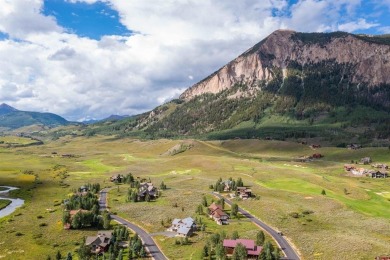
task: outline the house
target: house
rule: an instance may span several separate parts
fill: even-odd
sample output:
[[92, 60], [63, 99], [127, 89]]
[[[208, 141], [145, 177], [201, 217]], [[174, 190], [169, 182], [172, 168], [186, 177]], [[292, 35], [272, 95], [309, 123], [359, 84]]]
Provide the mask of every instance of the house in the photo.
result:
[[383, 172], [377, 171], [372, 172], [370, 174], [371, 178], [387, 178], [388, 176], [388, 174]]
[[390, 256], [378, 256], [374, 258], [376, 259], [374, 260], [390, 260]]
[[178, 233], [176, 235], [176, 236], [185, 237], [191, 236], [192, 234], [196, 229], [196, 225], [194, 219], [190, 218], [192, 217], [188, 217], [184, 219], [174, 219], [171, 227], [166, 230], [169, 231]]
[[123, 175], [119, 174], [115, 175], [114, 175], [110, 177], [110, 181], [113, 182], [121, 183], [123, 181], [124, 177]]
[[231, 191], [233, 187], [233, 181], [231, 180], [225, 180], [227, 181], [222, 181], [221, 183], [224, 187], [224, 191]]
[[380, 163], [378, 163], [370, 165], [375, 168], [377, 168], [388, 169], [388, 165]]
[[347, 164], [346, 165], [345, 163], [344, 168], [346, 171], [350, 171], [356, 169], [355, 165]]
[[64, 224], [64, 228], [65, 230], [69, 230], [71, 228], [71, 224], [74, 216], [78, 213], [80, 212], [83, 213], [88, 213], [91, 211], [82, 209], [78, 209], [76, 210], [70, 210], [69, 213], [69, 222]]
[[251, 197], [252, 196], [252, 192], [251, 189], [250, 189], [246, 187], [237, 187], [237, 192], [238, 196], [242, 199], [246, 199]]
[[86, 238], [85, 245], [90, 246], [91, 246], [91, 252], [93, 253], [97, 253], [104, 252], [108, 251], [111, 241], [112, 237], [112, 231], [98, 231], [98, 234], [95, 236], [89, 236]]
[[238, 239], [234, 240], [228, 239], [224, 239], [223, 244], [223, 246], [228, 256], [231, 256], [233, 253], [235, 248], [238, 244], [242, 244], [246, 249], [247, 251], [247, 255], [248, 259], [258, 259], [259, 255], [261, 254], [262, 248], [261, 246], [256, 246], [254, 240], [244, 239]]
[[358, 176], [362, 176], [366, 174], [367, 174], [367, 170], [363, 168], [353, 168], [355, 169], [351, 169], [350, 172], [354, 175]]
[[223, 206], [212, 203], [208, 208], [208, 213], [210, 217], [211, 218], [212, 218], [216, 221], [218, 225], [228, 224], [229, 215], [224, 212], [222, 207]]
[[141, 200], [145, 200], [146, 196], [149, 195], [152, 199], [156, 197], [157, 195], [157, 189], [152, 183], [148, 182], [143, 182], [145, 183], [141, 183], [138, 190], [138, 199]]
[[312, 158], [318, 159], [323, 157], [323, 155], [319, 153], [316, 153], [312, 155]]
[[361, 158], [360, 162], [361, 160], [361, 164], [362, 163], [366, 165], [366, 164], [370, 164], [372, 161], [370, 157], [363, 157], [365, 158]]
[[362, 146], [357, 144], [349, 144], [348, 146], [347, 144], [347, 149], [356, 150], [362, 148]]

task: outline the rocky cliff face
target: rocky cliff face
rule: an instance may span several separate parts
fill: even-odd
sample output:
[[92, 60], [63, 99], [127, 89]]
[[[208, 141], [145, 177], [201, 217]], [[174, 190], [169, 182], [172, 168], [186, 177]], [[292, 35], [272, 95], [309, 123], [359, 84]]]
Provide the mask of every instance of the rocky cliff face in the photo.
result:
[[293, 62], [303, 67], [307, 65], [317, 64], [323, 62], [330, 62], [347, 66], [352, 69], [352, 75], [348, 75], [349, 81], [358, 85], [362, 84], [366, 86], [371, 87], [390, 84], [390, 45], [383, 38], [366, 36], [362, 36], [339, 32], [336, 33], [320, 34], [315, 33], [309, 34], [285, 30], [278, 30], [234, 60], [229, 63], [213, 74], [190, 88], [183, 93], [180, 98], [188, 101], [199, 95], [206, 93], [218, 93], [233, 86], [237, 83], [244, 83], [248, 85], [252, 85], [261, 80], [268, 82], [274, 78], [274, 68], [282, 69], [284, 79], [287, 72], [286, 68]]

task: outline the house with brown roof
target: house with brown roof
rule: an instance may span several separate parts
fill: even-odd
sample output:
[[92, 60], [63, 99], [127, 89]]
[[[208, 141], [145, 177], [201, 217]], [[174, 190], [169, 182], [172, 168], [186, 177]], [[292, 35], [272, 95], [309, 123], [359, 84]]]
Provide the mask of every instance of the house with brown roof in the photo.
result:
[[141, 200], [145, 200], [146, 196], [149, 195], [153, 200], [157, 195], [157, 188], [150, 182], [143, 182], [145, 183], [141, 183], [138, 190], [138, 199]]
[[112, 236], [112, 231], [98, 231], [98, 234], [95, 236], [89, 236], [86, 238], [85, 245], [90, 246], [91, 246], [91, 252], [94, 253], [99, 253], [108, 251], [111, 242]]
[[118, 175], [114, 175], [110, 177], [110, 181], [112, 182], [116, 182], [121, 183], [123, 181], [124, 177], [122, 174], [116, 174]]
[[237, 187], [237, 192], [238, 196], [242, 199], [247, 199], [251, 197], [252, 196], [252, 192], [251, 189], [250, 189], [246, 187]]
[[388, 165], [380, 163], [378, 163], [370, 165], [374, 168], [387, 169], [389, 168]]
[[356, 166], [354, 165], [349, 164], [345, 164], [344, 167], [344, 168], [346, 171], [350, 171], [356, 169]]
[[221, 205], [218, 205], [214, 203], [212, 203], [208, 208], [208, 213], [210, 217], [216, 221], [218, 225], [228, 224], [229, 215], [223, 211], [223, 209]]
[[81, 213], [88, 213], [91, 211], [82, 209], [78, 209], [76, 210], [70, 210], [69, 213], [69, 222], [64, 224], [64, 229], [68, 230], [69, 229], [72, 227], [71, 224], [73, 219], [76, 214], [80, 212]]
[[238, 239], [234, 240], [228, 239], [224, 239], [223, 244], [223, 246], [228, 256], [230, 256], [233, 254], [235, 247], [239, 244], [241, 244], [246, 248], [247, 252], [247, 258], [250, 259], [258, 259], [260, 254], [261, 254], [262, 248], [261, 246], [256, 246], [254, 240], [246, 239]]

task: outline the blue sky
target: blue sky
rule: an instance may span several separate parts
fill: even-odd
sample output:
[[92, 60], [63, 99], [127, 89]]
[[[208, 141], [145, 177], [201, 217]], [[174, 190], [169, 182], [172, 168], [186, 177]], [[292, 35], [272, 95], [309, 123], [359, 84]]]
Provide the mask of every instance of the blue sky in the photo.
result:
[[181, 94], [184, 90], [210, 74], [252, 46], [277, 29], [289, 29], [305, 32], [325, 32], [341, 30], [356, 33], [377, 34], [390, 33], [390, 0], [247, 0], [243, 1], [227, 0], [79, 0], [0, 0], [0, 103], [6, 103], [20, 109], [56, 113], [70, 120], [80, 120], [106, 117], [112, 114], [138, 114], [149, 110]]
[[58, 24], [70, 32], [74, 33], [82, 37], [87, 37], [98, 40], [105, 35], [130, 35], [131, 31], [126, 28], [119, 20], [119, 15], [117, 11], [112, 9], [107, 3], [102, 2], [98, 2], [91, 4], [80, 2], [72, 3], [62, 0], [45, 0], [42, 13], [46, 15], [50, 15], [55, 17]]

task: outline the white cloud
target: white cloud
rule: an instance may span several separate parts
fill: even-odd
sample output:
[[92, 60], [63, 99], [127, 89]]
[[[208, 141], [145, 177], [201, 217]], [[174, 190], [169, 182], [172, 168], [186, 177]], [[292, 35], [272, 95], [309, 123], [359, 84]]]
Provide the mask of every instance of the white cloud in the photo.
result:
[[60, 32], [62, 30], [56, 23], [55, 19], [50, 16], [44, 16], [39, 13], [41, 9], [43, 4], [43, 0], [0, 0], [0, 31], [7, 33], [12, 37], [18, 38], [22, 38], [29, 34], [38, 33]]
[[[61, 28], [53, 17], [44, 16], [41, 12], [43, 0], [0, 0], [0, 31], [10, 34], [11, 39], [0, 41], [0, 102], [7, 102], [19, 109], [27, 110], [48, 111], [60, 114], [71, 120], [86, 118], [102, 118], [112, 114], [130, 114], [141, 113], [177, 96], [186, 88], [210, 74], [278, 28], [290, 28], [302, 31], [317, 31], [332, 30], [342, 27], [350, 29], [373, 25], [364, 19], [357, 20], [341, 18], [341, 9], [353, 15], [354, 8], [360, 4], [359, 0], [325, 1], [302, 0], [290, 7], [286, 0], [252, 0], [242, 1], [206, 0], [202, 1], [190, 0], [104, 0], [114, 9], [118, 11], [122, 23], [130, 30], [139, 32], [131, 36], [105, 36], [98, 40], [80, 37]], [[67, 0], [71, 2], [85, 2], [93, 5], [96, 0]]]
[[375, 23], [370, 23], [368, 22], [364, 19], [359, 19], [359, 20], [338, 25], [338, 30], [344, 31], [351, 32], [364, 29], [368, 29], [370, 28], [379, 26], [381, 24]]

